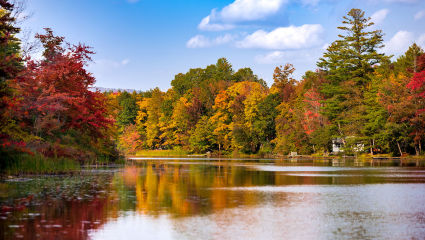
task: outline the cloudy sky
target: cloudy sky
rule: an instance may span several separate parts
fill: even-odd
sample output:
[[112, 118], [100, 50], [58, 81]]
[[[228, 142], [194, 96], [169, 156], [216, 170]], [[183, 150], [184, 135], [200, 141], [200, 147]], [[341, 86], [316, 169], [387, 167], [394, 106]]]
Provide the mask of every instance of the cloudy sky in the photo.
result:
[[328, 44], [335, 40], [339, 32], [336, 27], [341, 25], [342, 17], [352, 8], [362, 8], [376, 23], [375, 28], [383, 29], [386, 46], [382, 51], [396, 56], [403, 53], [413, 41], [425, 48], [425, 0], [419, 0], [88, 0], [29, 0], [26, 12], [33, 14], [31, 18], [23, 23], [25, 28], [31, 29], [33, 33], [41, 32], [44, 27], [49, 27], [72, 43], [82, 42], [93, 47], [96, 54], [89, 68], [97, 78], [96, 86], [147, 90], [158, 86], [163, 90], [169, 89], [171, 81], [177, 73], [186, 71], [191, 68], [202, 67], [215, 63], [218, 58], [225, 57], [231, 62], [235, 70], [244, 67], [251, 67], [256, 74], [271, 84], [273, 69], [288, 62], [293, 64], [296, 69], [295, 78], [300, 79], [306, 70], [314, 70], [316, 62]]

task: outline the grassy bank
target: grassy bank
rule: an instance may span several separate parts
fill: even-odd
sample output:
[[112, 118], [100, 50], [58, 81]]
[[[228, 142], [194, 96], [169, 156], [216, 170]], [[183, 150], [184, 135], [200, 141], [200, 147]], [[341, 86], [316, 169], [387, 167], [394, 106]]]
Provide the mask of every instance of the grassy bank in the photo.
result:
[[[187, 151], [180, 149], [174, 149], [172, 150], [142, 150], [127, 156], [134, 157], [170, 157], [203, 156], [207, 156], [207, 154], [195, 153]], [[348, 155], [346, 156], [342, 154], [337, 155], [318, 153], [307, 155], [299, 155], [294, 158], [305, 158], [328, 159], [353, 158], [358, 160], [365, 161], [369, 161], [375, 158], [380, 158], [384, 159], [399, 158], [399, 157], [388, 154], [371, 155], [366, 153], [355, 155]], [[279, 159], [283, 158], [287, 158], [290, 156], [276, 153], [261, 153], [249, 154], [237, 152], [223, 152], [219, 155], [217, 151], [209, 154], [210, 157], [237, 158], [274, 158]], [[414, 159], [425, 160], [425, 156], [406, 155], [400, 158], [404, 159]]]
[[47, 158], [40, 155], [18, 154], [9, 157], [4, 163], [2, 171], [5, 174], [11, 175], [26, 174], [46, 174], [63, 173], [68, 172], [75, 171], [80, 169], [80, 165], [78, 161], [72, 159], [64, 158]]
[[[198, 156], [205, 156], [206, 158], [207, 154], [205, 153], [195, 153], [187, 151], [180, 149], [174, 149], [172, 150], [143, 150], [139, 151], [134, 154], [128, 155], [131, 157], [177, 157]], [[267, 155], [263, 154], [249, 154], [234, 152], [230, 153], [226, 152], [222, 152], [219, 156], [218, 152], [214, 152], [209, 155], [211, 157], [221, 157], [232, 158], [230, 157], [237, 158], [253, 158], [268, 157], [272, 156], [271, 154]]]
[[[194, 157], [203, 156], [207, 157], [207, 153], [196, 153], [188, 151], [181, 149], [173, 149], [171, 150], [142, 150], [138, 151], [134, 154], [128, 154], [127, 157], [188, 157], [192, 156]], [[272, 158], [276, 156], [272, 154], [259, 153], [253, 154], [248, 154], [236, 152], [223, 152], [219, 155], [218, 152], [213, 152], [209, 154], [209, 157], [213, 157], [234, 158]]]
[[180, 156], [186, 156], [191, 154], [187, 151], [180, 149], [175, 149], [171, 150], [142, 150], [137, 152], [133, 155], [130, 156], [141, 157], [161, 157]]

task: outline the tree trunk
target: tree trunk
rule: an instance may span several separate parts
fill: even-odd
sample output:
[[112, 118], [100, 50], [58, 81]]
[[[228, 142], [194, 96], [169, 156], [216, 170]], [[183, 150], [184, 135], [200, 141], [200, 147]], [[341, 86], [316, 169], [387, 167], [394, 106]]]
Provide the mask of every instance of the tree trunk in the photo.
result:
[[418, 72], [417, 71], [417, 58], [418, 57], [414, 56], [414, 73]]
[[397, 144], [400, 154], [401, 157], [403, 154], [399, 143], [397, 140]]
[[342, 133], [341, 128], [340, 122], [338, 122], [338, 130], [341, 136], [341, 139], [344, 147], [345, 149], [346, 144], [345, 139]]

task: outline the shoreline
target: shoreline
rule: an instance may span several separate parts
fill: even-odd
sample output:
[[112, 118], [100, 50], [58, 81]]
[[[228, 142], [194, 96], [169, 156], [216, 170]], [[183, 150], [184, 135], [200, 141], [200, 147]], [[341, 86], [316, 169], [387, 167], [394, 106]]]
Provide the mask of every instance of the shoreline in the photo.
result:
[[125, 156], [126, 159], [133, 158], [159, 158], [163, 157], [172, 158], [206, 158], [204, 159], [213, 158], [221, 158], [225, 159], [232, 158], [261, 159], [292, 160], [298, 159], [303, 160], [311, 159], [313, 160], [326, 159], [330, 160], [341, 159], [353, 159], [361, 161], [398, 160], [414, 160], [425, 161], [425, 155], [416, 156], [416, 155], [395, 156], [383, 155], [376, 155], [364, 154], [356, 156], [352, 155], [317, 155], [313, 154], [309, 155], [298, 155], [290, 156], [292, 155], [272, 154], [248, 154], [238, 153], [222, 154], [220, 155], [215, 153], [207, 154], [197, 154], [199, 153], [191, 154], [186, 152], [179, 154], [170, 154], [170, 151], [166, 150], [150, 150], [143, 152], [149, 154], [130, 154]]
[[222, 154], [218, 154], [218, 152], [196, 153], [191, 152], [180, 149], [174, 150], [140, 150], [133, 154], [126, 154], [125, 156], [126, 158], [131, 157], [218, 157], [229, 158], [233, 157], [242, 158], [356, 158], [360, 159], [367, 158], [371, 159], [374, 158], [390, 159], [411, 158], [417, 158], [425, 160], [425, 155], [413, 155], [393, 156], [389, 154], [378, 154], [370, 155], [370, 153], [364, 153], [356, 155], [352, 155], [332, 154], [331, 153], [325, 154], [315, 153], [311, 154], [289, 155], [291, 154], [285, 155], [277, 153], [257, 153], [253, 154], [236, 152], [225, 152]]
[[3, 162], [0, 171], [0, 178], [3, 179], [6, 175], [6, 178], [10, 176], [35, 175], [58, 175], [71, 174], [86, 169], [102, 167], [114, 165], [122, 165], [126, 163], [125, 158], [120, 158], [114, 161], [102, 159], [89, 159], [83, 162], [77, 159], [69, 158], [51, 158], [45, 157], [39, 154], [32, 155], [28, 154], [15, 154], [17, 155], [12, 155]]
[[419, 166], [425, 166], [425, 156], [409, 156], [395, 157], [384, 155], [376, 155], [372, 156], [368, 155], [352, 156], [336, 156], [300, 155], [293, 156], [274, 154], [224, 154], [220, 155], [216, 154], [189, 154], [186, 152], [178, 152], [181, 154], [175, 154], [175, 152], [167, 151], [163, 155], [163, 150], [153, 150], [146, 154], [140, 154], [128, 155], [123, 159], [114, 162], [92, 161], [82, 164], [78, 160], [66, 158], [56, 159], [37, 156], [24, 155], [11, 161], [8, 165], [0, 171], [0, 179], [4, 180], [12, 177], [42, 175], [71, 175], [82, 170], [89, 169], [94, 169], [112, 166], [123, 166], [129, 161], [136, 161], [130, 158], [142, 158], [147, 160], [157, 158], [166, 158], [178, 160], [183, 158], [187, 159], [214, 160], [227, 160], [236, 159], [241, 161], [245, 160], [268, 160], [277, 161], [300, 162], [311, 161], [321, 163], [329, 163], [338, 164], [346, 161], [350, 162], [380, 164], [399, 164], [402, 166], [408, 166], [412, 165]]

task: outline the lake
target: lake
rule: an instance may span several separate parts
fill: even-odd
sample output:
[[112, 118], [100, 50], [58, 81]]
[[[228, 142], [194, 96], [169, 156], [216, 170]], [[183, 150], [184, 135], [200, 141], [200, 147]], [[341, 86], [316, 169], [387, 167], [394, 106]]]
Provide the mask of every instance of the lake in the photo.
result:
[[86, 169], [72, 175], [46, 176], [32, 176], [2, 180], [0, 184], [0, 228], [3, 239], [297, 239], [425, 239], [425, 168], [421, 166], [400, 166], [396, 163], [376, 164], [356, 162], [352, 160], [318, 162], [310, 160], [301, 161], [291, 160], [261, 159], [143, 158], [139, 158], [122, 167]]

